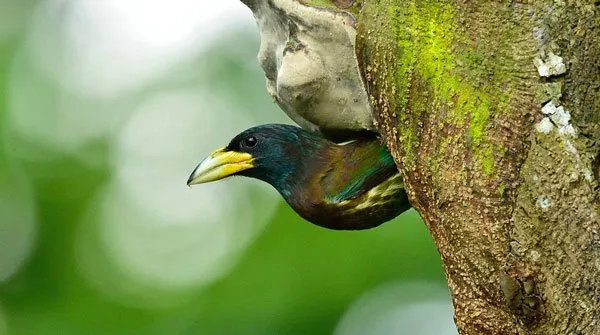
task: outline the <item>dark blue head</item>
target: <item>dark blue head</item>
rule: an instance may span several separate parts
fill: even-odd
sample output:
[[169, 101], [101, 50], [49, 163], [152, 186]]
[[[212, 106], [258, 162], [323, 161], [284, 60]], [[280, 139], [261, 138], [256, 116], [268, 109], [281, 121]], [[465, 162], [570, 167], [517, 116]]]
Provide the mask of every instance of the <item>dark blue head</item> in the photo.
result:
[[218, 149], [199, 164], [188, 180], [188, 185], [198, 184], [212, 181], [235, 175], [241, 175], [262, 180], [272, 185], [284, 196], [288, 196], [295, 182], [300, 182], [298, 172], [304, 170], [301, 168], [311, 160], [318, 150], [330, 142], [320, 137], [294, 126], [281, 124], [267, 124], [248, 129], [234, 137], [226, 147]]

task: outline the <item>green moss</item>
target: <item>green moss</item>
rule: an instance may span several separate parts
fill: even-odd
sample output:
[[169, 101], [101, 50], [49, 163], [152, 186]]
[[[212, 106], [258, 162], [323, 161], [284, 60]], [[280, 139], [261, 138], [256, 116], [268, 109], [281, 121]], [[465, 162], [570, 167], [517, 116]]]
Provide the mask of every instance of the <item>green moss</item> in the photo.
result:
[[470, 114], [470, 122], [469, 135], [474, 146], [479, 146], [482, 142], [484, 138], [485, 128], [488, 123], [490, 116], [490, 108], [489, 103], [487, 100], [488, 96], [483, 95], [478, 98], [485, 100], [481, 101], [479, 100], [477, 104], [470, 102], [474, 104], [469, 108], [473, 111]]
[[495, 162], [493, 153], [493, 149], [491, 145], [489, 146], [488, 146], [482, 151], [480, 156], [483, 169], [487, 175], [491, 175], [493, 172]]
[[505, 184], [501, 184], [497, 189], [497, 191], [498, 195], [503, 196], [504, 196], [506, 190], [506, 186]]
[[298, 44], [294, 39], [288, 39], [285, 43], [285, 49], [295, 50], [297, 48]]
[[[452, 4], [439, 2], [415, 1], [398, 2], [390, 0], [381, 0], [378, 4], [377, 12], [386, 13], [385, 24], [376, 29], [392, 30], [392, 33], [383, 31], [371, 33], [370, 37], [381, 35], [397, 37], [390, 47], [395, 57], [384, 68], [396, 70], [385, 77], [386, 83], [381, 86], [398, 88], [394, 97], [389, 97], [392, 110], [400, 110], [399, 117], [400, 125], [398, 130], [406, 157], [411, 160], [416, 158], [415, 148], [418, 144], [418, 121], [423, 113], [431, 113], [433, 108], [443, 109], [450, 125], [457, 127], [465, 127], [474, 156], [486, 173], [490, 173], [493, 168], [493, 156], [485, 150], [488, 142], [485, 135], [494, 114], [503, 111], [509, 103], [509, 96], [501, 88], [510, 66], [485, 61], [491, 52], [486, 45], [468, 43], [470, 37], [457, 29], [457, 21], [455, 9]], [[482, 78], [489, 78], [486, 83]], [[423, 83], [416, 83], [417, 79]]]

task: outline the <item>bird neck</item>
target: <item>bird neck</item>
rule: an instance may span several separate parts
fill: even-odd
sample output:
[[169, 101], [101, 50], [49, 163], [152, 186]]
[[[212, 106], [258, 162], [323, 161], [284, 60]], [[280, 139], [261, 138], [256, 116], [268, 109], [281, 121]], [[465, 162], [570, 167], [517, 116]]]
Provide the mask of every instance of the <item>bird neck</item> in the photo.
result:
[[325, 160], [327, 156], [327, 152], [337, 145], [304, 130], [297, 130], [298, 134], [289, 134], [294, 140], [280, 143], [280, 145], [272, 148], [268, 153], [264, 153], [255, 169], [250, 169], [242, 172], [243, 175], [261, 180], [271, 185], [283, 196], [286, 201], [290, 202], [299, 189], [300, 191], [306, 184], [306, 180], [311, 177], [312, 166], [319, 164]]
[[279, 174], [273, 176], [274, 178], [270, 181], [266, 181], [270, 184], [277, 190], [288, 203], [294, 203], [302, 192], [306, 190], [306, 186], [310, 184], [311, 180], [314, 176], [312, 167], [327, 164], [327, 152], [331, 149], [326, 146], [316, 146], [312, 147], [303, 147], [303, 156], [289, 155], [285, 162], [281, 162], [280, 167]]

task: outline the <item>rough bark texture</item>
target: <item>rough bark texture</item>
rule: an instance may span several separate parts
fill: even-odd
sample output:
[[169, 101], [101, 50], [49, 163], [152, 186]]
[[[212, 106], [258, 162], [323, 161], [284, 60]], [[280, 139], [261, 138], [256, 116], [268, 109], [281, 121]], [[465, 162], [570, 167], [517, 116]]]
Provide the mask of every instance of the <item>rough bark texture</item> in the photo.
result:
[[[262, 61], [265, 72], [278, 89], [291, 60], [287, 52], [295, 52], [312, 62], [332, 65], [323, 78], [330, 78], [327, 84], [311, 85], [311, 97], [326, 96], [327, 89], [339, 93], [336, 82], [357, 82], [356, 76], [362, 76], [376, 125], [402, 172], [411, 202], [424, 219], [442, 256], [455, 307], [455, 321], [462, 334], [600, 334], [600, 220], [599, 216], [600, 112], [600, 1], [538, 0], [521, 1], [457, 0], [243, 0], [254, 12], [263, 35], [261, 50], [270, 50], [272, 63]], [[322, 129], [335, 128], [340, 117], [359, 120], [365, 110], [322, 110], [318, 116], [304, 115]], [[356, 28], [356, 68], [346, 56], [343, 62], [326, 62], [333, 45], [349, 46], [342, 37], [352, 35]], [[289, 115], [315, 112], [280, 103]], [[332, 19], [315, 24], [307, 16], [324, 17], [333, 13]], [[270, 30], [279, 32], [278, 39], [268, 38]], [[354, 20], [347, 20], [335, 13], [354, 16]], [[306, 85], [292, 85], [291, 89], [302, 90]], [[277, 21], [262, 14], [274, 12]], [[289, 43], [303, 48], [288, 48]], [[282, 100], [278, 90], [274, 97]]]
[[375, 122], [405, 176], [405, 182], [412, 203], [424, 219], [442, 256], [455, 307], [455, 320], [461, 334], [600, 334], [600, 231], [598, 182], [600, 101], [600, 3], [596, 1], [432, 1], [366, 0], [358, 19], [357, 54], [374, 112]]

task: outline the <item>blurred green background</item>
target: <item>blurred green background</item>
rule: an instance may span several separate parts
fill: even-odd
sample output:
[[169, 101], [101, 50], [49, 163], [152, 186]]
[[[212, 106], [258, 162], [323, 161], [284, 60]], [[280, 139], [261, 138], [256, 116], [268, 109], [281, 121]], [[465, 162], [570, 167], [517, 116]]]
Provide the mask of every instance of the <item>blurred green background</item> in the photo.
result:
[[301, 220], [268, 185], [241, 178], [190, 189], [184, 185], [189, 172], [207, 152], [226, 143], [236, 133], [252, 125], [273, 122], [290, 122], [267, 95], [263, 75], [255, 58], [261, 41], [250, 11], [237, 1], [173, 0], [152, 1], [132, 0], [0, 0], [0, 334], [340, 334], [454, 334], [450, 300], [437, 251], [419, 217], [413, 210], [374, 230], [359, 232], [328, 231]]

